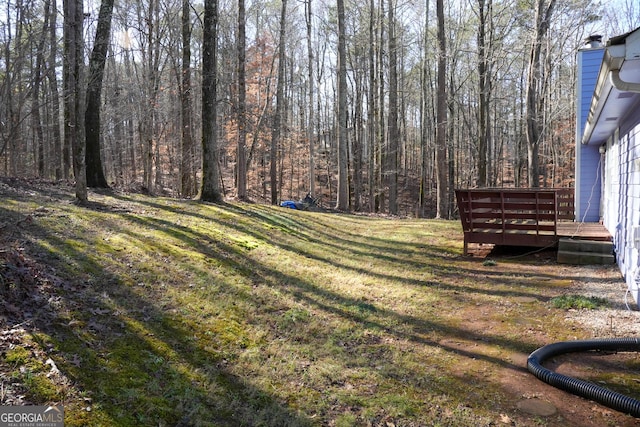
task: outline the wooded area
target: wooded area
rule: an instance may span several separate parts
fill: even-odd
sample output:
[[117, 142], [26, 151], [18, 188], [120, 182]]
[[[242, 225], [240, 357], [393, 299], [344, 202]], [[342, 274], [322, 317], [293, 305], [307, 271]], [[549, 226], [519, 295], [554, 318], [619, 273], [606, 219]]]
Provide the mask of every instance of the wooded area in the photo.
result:
[[444, 217], [454, 214], [454, 187], [567, 187], [573, 185], [575, 117], [575, 54], [587, 36], [597, 31], [606, 36], [624, 33], [640, 25], [640, 10], [633, 0], [600, 6], [596, 1], [557, 0], [389, 1], [298, 2], [153, 0], [102, 0], [100, 5], [79, 0], [54, 1], [4, 0], [0, 6], [0, 175], [76, 181], [76, 197], [87, 200], [86, 187], [113, 187], [213, 201], [228, 197], [274, 203], [311, 193], [327, 206], [347, 210]]

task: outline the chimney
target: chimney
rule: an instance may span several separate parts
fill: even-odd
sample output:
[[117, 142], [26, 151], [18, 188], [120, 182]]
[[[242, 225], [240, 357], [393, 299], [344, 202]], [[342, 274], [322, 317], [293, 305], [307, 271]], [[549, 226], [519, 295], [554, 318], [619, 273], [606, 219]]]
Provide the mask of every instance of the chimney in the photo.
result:
[[585, 44], [584, 49], [601, 48], [602, 46], [602, 35], [596, 34], [592, 35], [591, 35], [585, 39]]
[[600, 191], [593, 192], [593, 188], [600, 188], [601, 184], [599, 172], [601, 157], [597, 146], [588, 146], [581, 143], [589, 113], [593, 95], [604, 54], [605, 48], [602, 42], [602, 35], [591, 35], [585, 41], [585, 45], [577, 51], [577, 57], [576, 125], [575, 184], [575, 195], [574, 199], [575, 217], [590, 222], [598, 222], [600, 218], [599, 210], [600, 204]]

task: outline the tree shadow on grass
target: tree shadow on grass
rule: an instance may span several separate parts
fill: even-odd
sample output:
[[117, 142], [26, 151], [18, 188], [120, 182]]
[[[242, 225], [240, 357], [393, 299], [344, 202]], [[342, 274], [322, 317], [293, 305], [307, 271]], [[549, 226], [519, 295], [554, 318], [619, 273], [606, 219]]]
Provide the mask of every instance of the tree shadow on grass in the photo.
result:
[[[232, 246], [219, 241], [210, 244], [212, 237], [157, 218], [136, 218], [134, 221], [142, 226], [157, 229], [178, 239], [208, 257], [216, 257], [220, 251], [225, 254], [224, 262], [231, 270], [240, 272], [252, 282], [260, 282], [271, 288], [287, 292], [297, 300], [323, 311], [354, 322], [375, 330], [396, 335], [397, 338], [432, 346], [439, 346], [439, 343], [428, 338], [434, 332], [439, 336], [443, 336], [474, 340], [486, 340], [487, 336], [456, 327], [452, 327], [435, 319], [431, 321], [414, 316], [402, 314], [370, 303], [365, 304], [371, 308], [362, 315], [362, 310], [353, 310], [354, 307], [364, 307], [362, 298], [355, 296], [347, 296], [331, 290], [327, 287], [321, 287], [306, 278], [285, 273], [280, 270], [246, 259], [245, 254]], [[522, 350], [523, 346], [528, 349], [535, 349], [536, 344], [499, 337], [491, 337], [492, 342], [504, 348]], [[493, 363], [509, 365], [496, 358], [487, 358]], [[391, 328], [387, 325], [403, 325], [399, 328]], [[474, 357], [484, 357], [478, 354], [468, 354]], [[399, 280], [394, 275], [393, 280]], [[456, 348], [455, 353], [461, 352]]]
[[[168, 310], [150, 294], [145, 296], [145, 289], [125, 284], [118, 275], [110, 274], [108, 267], [110, 260], [100, 260], [95, 254], [79, 250], [77, 243], [58, 237], [36, 224], [30, 224], [29, 232], [47, 245], [31, 242], [27, 250], [36, 254], [56, 275], [56, 303], [40, 307], [30, 320], [34, 327], [34, 334], [44, 347], [53, 350], [57, 366], [83, 390], [91, 396], [94, 415], [92, 425], [145, 425], [216, 426], [263, 425], [283, 426], [311, 425], [308, 418], [288, 408], [268, 391], [255, 386], [227, 369], [233, 355], [224, 354], [193, 329], [193, 322], [180, 314], [180, 309]], [[85, 421], [74, 421], [74, 414], [67, 411], [67, 425], [76, 425]], [[77, 267], [92, 273], [75, 279], [66, 279], [78, 273]], [[70, 262], [77, 265], [69, 269]], [[86, 420], [85, 415], [76, 418]]]
[[[372, 243], [365, 239], [351, 241], [331, 235], [322, 239], [318, 236], [330, 228], [326, 223], [313, 219], [318, 228], [310, 229], [306, 223], [296, 218], [294, 214], [284, 211], [280, 215], [258, 210], [248, 210], [236, 205], [221, 204], [215, 205], [215, 209], [254, 219], [260, 224], [266, 224], [268, 229], [281, 230], [292, 239], [282, 238], [274, 239], [258, 227], [252, 228], [232, 219], [222, 222], [226, 226], [232, 228], [241, 233], [312, 260], [326, 264], [328, 269], [340, 268], [386, 281], [397, 281], [406, 285], [447, 290], [472, 294], [482, 294], [498, 296], [514, 296], [540, 298], [538, 293], [530, 292], [512, 286], [514, 281], [512, 271], [494, 271], [483, 269], [469, 269], [452, 259], [448, 249], [440, 247], [426, 247], [421, 243], [412, 246], [384, 243], [385, 239], [376, 239], [376, 243]], [[353, 257], [360, 257], [360, 265], [366, 265], [365, 260], [370, 259], [398, 266], [401, 270], [408, 269], [429, 269], [432, 276], [449, 280], [445, 281], [425, 280], [371, 271], [369, 268], [347, 264], [344, 259], [333, 255], [347, 252]], [[195, 213], [181, 207], [164, 205], [150, 200], [144, 200], [139, 203], [158, 209], [207, 221], [221, 221], [199, 213]], [[494, 287], [488, 289], [463, 285], [458, 278], [466, 276], [489, 276]], [[421, 261], [408, 259], [402, 255], [411, 255], [419, 252], [423, 256], [438, 261], [427, 265]], [[536, 274], [537, 277], [545, 279], [558, 279], [552, 275], [547, 277], [543, 274]], [[312, 251], [310, 247], [323, 247], [322, 251]], [[545, 280], [541, 280], [539, 285], [545, 287]], [[520, 269], [523, 275], [527, 272]]]
[[[189, 313], [175, 301], [165, 299], [150, 271], [139, 271], [129, 277], [112, 273], [111, 263], [124, 261], [125, 256], [114, 254], [119, 260], [101, 259], [75, 242], [60, 238], [35, 224], [33, 233], [41, 236], [46, 245], [34, 250], [59, 257], [53, 263], [66, 278], [77, 273], [76, 265], [93, 277], [91, 285], [65, 290], [64, 305], [55, 309], [55, 321], [37, 324], [48, 333], [66, 362], [60, 364], [85, 389], [90, 391], [108, 420], [121, 425], [156, 425], [161, 422], [178, 425], [299, 425], [328, 423], [335, 414], [324, 413], [316, 420], [304, 408], [299, 411], [283, 400], [281, 390], [258, 385], [254, 381], [277, 384], [278, 373], [272, 373], [273, 378], [257, 378], [255, 373], [239, 374], [235, 366], [245, 350], [261, 351], [273, 342], [282, 344], [292, 359], [307, 357], [312, 367], [314, 362], [304, 347], [308, 344], [321, 348], [326, 341], [340, 342], [331, 351], [342, 369], [361, 369], [371, 383], [377, 378], [424, 390], [427, 396], [444, 395], [469, 387], [468, 379], [445, 372], [417, 375], [415, 368], [390, 357], [383, 349], [399, 342], [409, 343], [422, 353], [437, 351], [455, 358], [478, 360], [500, 369], [521, 372], [525, 369], [498, 356], [469, 347], [450, 345], [451, 341], [479, 342], [510, 351], [531, 351], [539, 345], [523, 336], [511, 337], [466, 329], [463, 324], [452, 324], [437, 316], [409, 315], [361, 298], [336, 291], [303, 277], [255, 260], [245, 248], [204, 227], [200, 231], [163, 219], [151, 212], [135, 214], [96, 209], [99, 220], [95, 226], [116, 232], [126, 232], [129, 244], [139, 244], [155, 256], [167, 258], [169, 270], [178, 266], [172, 246], [178, 245], [194, 253], [216, 261], [223, 271], [236, 273], [245, 283], [240, 285], [215, 275], [205, 267], [197, 273], [219, 282], [206, 286], [202, 298], [214, 301], [224, 292], [238, 298], [244, 298], [252, 311], [251, 319], [242, 320], [242, 326], [262, 329], [266, 342], [219, 345], [219, 331], [209, 335], [193, 318], [199, 313]], [[330, 269], [337, 267], [360, 274], [369, 274], [366, 268], [352, 265], [305, 248], [306, 239], [314, 238], [313, 245], [325, 244], [315, 235], [300, 232], [296, 219], [254, 213], [252, 217], [266, 224], [253, 227], [235, 217], [243, 212], [234, 206], [212, 206], [224, 215], [211, 216], [145, 201], [148, 206], [215, 223], [293, 253], [297, 253]], [[329, 320], [313, 337], [304, 337], [299, 330], [274, 326], [282, 312], [272, 312], [269, 307], [278, 305], [286, 313], [301, 305]], [[430, 282], [401, 277], [396, 274], [376, 273], [376, 277], [406, 285], [439, 288], [449, 292], [476, 292], [493, 296], [510, 296], [514, 292], [502, 290], [479, 290], [470, 285]], [[340, 383], [328, 382], [327, 391], [334, 400], [325, 406], [337, 411], [348, 411], [355, 399], [367, 406], [367, 394], [349, 398]], [[362, 254], [373, 249], [384, 250], [389, 261], [396, 262], [391, 249], [358, 241]], [[287, 230], [292, 239], [279, 241], [267, 233], [271, 228]], [[465, 273], [450, 266], [436, 269], [437, 275]], [[110, 222], [112, 214], [120, 215], [131, 226], [123, 231], [118, 221]], [[344, 251], [348, 247], [346, 239], [327, 250]], [[337, 330], [333, 327], [343, 322], [350, 327], [346, 330]], [[169, 283], [187, 291], [188, 284]], [[153, 240], [156, 232], [168, 239]], [[89, 244], [91, 236], [78, 236]], [[288, 301], [279, 301], [279, 295], [287, 295]], [[321, 223], [313, 233], [321, 233]], [[142, 230], [153, 230], [150, 236]]]

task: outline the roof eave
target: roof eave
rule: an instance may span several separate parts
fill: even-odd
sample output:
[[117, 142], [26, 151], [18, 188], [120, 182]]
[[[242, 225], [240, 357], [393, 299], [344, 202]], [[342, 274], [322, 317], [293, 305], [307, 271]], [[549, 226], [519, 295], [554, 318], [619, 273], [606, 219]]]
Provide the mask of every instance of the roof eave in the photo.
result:
[[[582, 139], [582, 144], [586, 144], [593, 143], [592, 138], [594, 130], [601, 116], [603, 109], [607, 102], [613, 88], [610, 76], [611, 70], [620, 70], [624, 62], [626, 49], [624, 44], [611, 46], [608, 46], [604, 53], [604, 56], [598, 76], [596, 85]], [[604, 141], [594, 141], [600, 143]]]
[[[624, 103], [637, 99], [640, 92], [640, 82], [634, 77], [638, 75], [638, 65], [640, 61], [640, 27], [633, 31], [611, 39], [607, 45], [597, 79], [583, 136], [581, 140], [582, 144], [599, 145], [605, 142], [619, 124], [621, 119], [620, 115], [611, 114], [612, 112], [619, 113], [622, 108], [629, 105]], [[621, 76], [626, 68], [626, 78], [630, 78], [635, 81], [625, 81]], [[607, 110], [607, 117], [602, 117], [605, 109]], [[611, 104], [607, 104], [611, 98]]]

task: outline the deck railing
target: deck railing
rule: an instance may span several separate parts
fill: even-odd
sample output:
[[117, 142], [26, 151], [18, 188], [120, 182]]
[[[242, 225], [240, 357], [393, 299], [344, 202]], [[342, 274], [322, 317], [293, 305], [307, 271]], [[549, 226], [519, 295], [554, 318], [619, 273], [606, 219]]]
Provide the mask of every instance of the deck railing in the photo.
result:
[[573, 189], [530, 189], [503, 188], [499, 189], [459, 189], [455, 191], [464, 235], [464, 249], [466, 255], [469, 243], [488, 243], [502, 245], [531, 246], [540, 247], [551, 246], [557, 243], [557, 222], [562, 221], [570, 221], [574, 219], [574, 202]]

